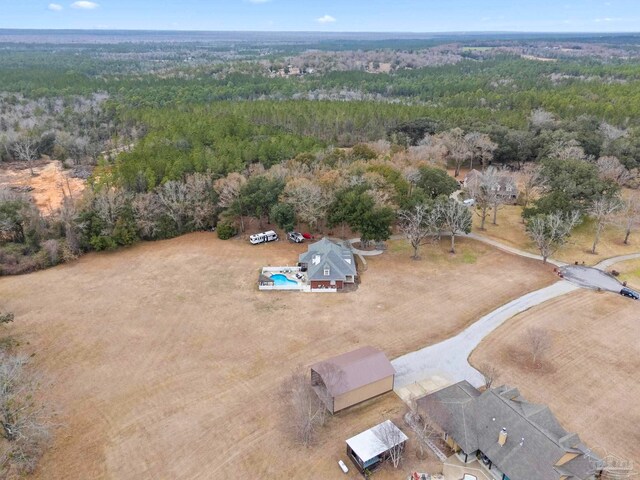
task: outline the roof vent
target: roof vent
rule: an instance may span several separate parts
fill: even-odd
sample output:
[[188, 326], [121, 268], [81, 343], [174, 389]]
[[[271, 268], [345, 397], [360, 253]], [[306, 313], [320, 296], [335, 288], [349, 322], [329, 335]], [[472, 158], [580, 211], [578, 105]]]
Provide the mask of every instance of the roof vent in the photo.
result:
[[319, 264], [321, 259], [320, 255], [315, 255], [312, 259], [312, 263], [313, 265], [317, 265]]
[[525, 440], [523, 436], [521, 439], [520, 446], [522, 447], [524, 444], [524, 440]]
[[498, 442], [500, 446], [504, 446], [506, 444], [507, 438], [507, 432], [506, 428], [503, 427], [500, 432], [499, 435]]

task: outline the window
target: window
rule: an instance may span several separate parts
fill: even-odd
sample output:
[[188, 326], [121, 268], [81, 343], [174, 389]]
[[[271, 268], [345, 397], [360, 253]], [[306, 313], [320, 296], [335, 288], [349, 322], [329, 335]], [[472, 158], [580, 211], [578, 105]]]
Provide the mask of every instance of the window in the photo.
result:
[[330, 268], [329, 266], [325, 266], [324, 269], [324, 274], [325, 276], [329, 276], [330, 274]]

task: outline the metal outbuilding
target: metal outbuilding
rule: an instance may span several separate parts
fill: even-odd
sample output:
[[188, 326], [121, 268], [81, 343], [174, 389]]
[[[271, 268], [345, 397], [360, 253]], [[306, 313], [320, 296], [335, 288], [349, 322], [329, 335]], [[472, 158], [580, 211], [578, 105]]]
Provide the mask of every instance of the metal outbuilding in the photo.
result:
[[358, 349], [317, 363], [311, 366], [311, 379], [312, 385], [331, 413], [336, 413], [344, 409], [393, 390], [395, 370], [383, 352], [371, 346], [366, 346]]

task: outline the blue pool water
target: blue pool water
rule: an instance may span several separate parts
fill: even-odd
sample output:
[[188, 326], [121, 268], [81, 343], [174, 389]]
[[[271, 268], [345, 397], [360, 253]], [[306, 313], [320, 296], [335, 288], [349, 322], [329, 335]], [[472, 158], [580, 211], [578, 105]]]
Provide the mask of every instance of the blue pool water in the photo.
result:
[[274, 280], [275, 285], [296, 285], [299, 283], [297, 282], [289, 279], [283, 274], [275, 274], [271, 276], [271, 279]]

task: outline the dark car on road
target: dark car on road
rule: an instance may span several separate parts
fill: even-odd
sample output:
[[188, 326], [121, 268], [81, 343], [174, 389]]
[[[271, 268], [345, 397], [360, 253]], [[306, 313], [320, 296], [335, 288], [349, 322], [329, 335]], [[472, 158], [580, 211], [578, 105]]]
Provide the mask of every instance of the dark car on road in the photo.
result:
[[635, 300], [640, 300], [640, 293], [628, 288], [623, 288], [620, 292], [621, 295], [628, 297]]

